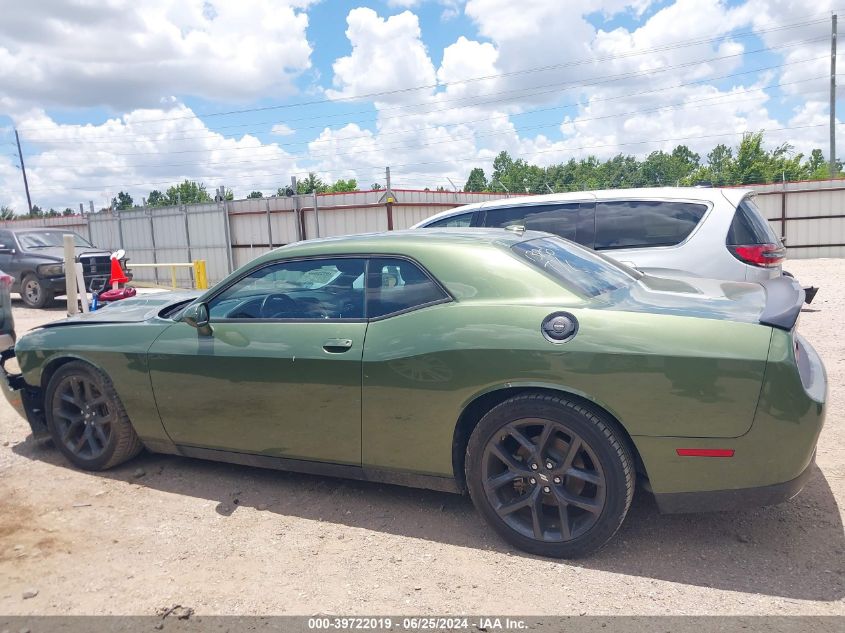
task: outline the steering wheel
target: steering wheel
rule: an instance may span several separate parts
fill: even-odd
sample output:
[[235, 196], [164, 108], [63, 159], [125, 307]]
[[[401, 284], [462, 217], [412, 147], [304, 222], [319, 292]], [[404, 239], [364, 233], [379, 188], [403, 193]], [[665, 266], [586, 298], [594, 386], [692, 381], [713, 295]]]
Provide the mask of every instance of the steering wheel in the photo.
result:
[[[262, 300], [259, 311], [262, 318], [271, 318], [280, 312], [297, 310], [297, 303], [286, 294], [278, 293], [270, 293]], [[273, 302], [278, 302], [282, 304], [272, 315], [266, 314], [268, 306]]]

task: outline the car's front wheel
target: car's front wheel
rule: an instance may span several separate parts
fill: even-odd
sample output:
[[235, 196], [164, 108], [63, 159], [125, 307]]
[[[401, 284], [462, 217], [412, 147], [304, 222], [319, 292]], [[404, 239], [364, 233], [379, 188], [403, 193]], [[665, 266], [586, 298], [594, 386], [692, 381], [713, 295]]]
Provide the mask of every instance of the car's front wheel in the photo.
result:
[[41, 280], [35, 275], [31, 273], [25, 276], [21, 281], [20, 291], [21, 297], [25, 305], [31, 308], [40, 309], [45, 307], [53, 300], [54, 296], [53, 292], [46, 288]]
[[537, 393], [514, 396], [487, 413], [473, 431], [467, 447], [465, 468], [468, 488], [476, 508], [499, 534], [516, 547], [543, 556], [570, 558], [588, 555], [603, 546], [615, 533], [623, 522], [633, 495], [635, 476], [633, 461], [627, 448], [610, 420], [579, 404], [560, 397]]
[[60, 367], [50, 379], [46, 392], [45, 409], [49, 430], [55, 444], [75, 466], [88, 470], [103, 470], [119, 464], [137, 455], [142, 450], [142, 445], [131, 424], [123, 406], [108, 377], [89, 364], [79, 361], [72, 361]]

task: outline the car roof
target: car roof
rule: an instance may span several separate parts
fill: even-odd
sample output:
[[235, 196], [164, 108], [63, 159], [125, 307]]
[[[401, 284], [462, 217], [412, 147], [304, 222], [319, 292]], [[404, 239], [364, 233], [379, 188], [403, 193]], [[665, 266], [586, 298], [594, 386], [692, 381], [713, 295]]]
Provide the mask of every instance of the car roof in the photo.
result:
[[6, 226], [0, 228], [14, 232], [48, 232], [53, 233], [57, 232], [70, 233], [78, 233], [78, 231], [73, 228], [63, 227], [59, 226], [53, 227], [10, 227]]
[[672, 200], [699, 201], [713, 204], [727, 200], [734, 208], [745, 197], [755, 193], [752, 188], [675, 187], [651, 187], [644, 188], [607, 189], [525, 196], [515, 196], [474, 203], [446, 210], [427, 218], [415, 226], [419, 228], [421, 224], [481, 209], [491, 209], [503, 207], [586, 201], [625, 200]]
[[[500, 301], [565, 302], [572, 305], [585, 301], [541, 270], [510, 254], [510, 246], [538, 238], [558, 238], [545, 232], [492, 229], [431, 228], [313, 239], [287, 245], [265, 254], [233, 273], [219, 285], [223, 285], [243, 274], [244, 270], [286, 259], [313, 257], [362, 256], [406, 257], [417, 261], [445, 286], [453, 296], [474, 301]], [[466, 295], [468, 287], [473, 290]]]
[[280, 257], [344, 254], [404, 254], [411, 255], [415, 252], [443, 247], [482, 248], [496, 247], [507, 248], [517, 243], [551, 235], [540, 231], [519, 231], [497, 228], [432, 228], [421, 230], [403, 230], [312, 239], [283, 246], [263, 256], [264, 259], [276, 259]]

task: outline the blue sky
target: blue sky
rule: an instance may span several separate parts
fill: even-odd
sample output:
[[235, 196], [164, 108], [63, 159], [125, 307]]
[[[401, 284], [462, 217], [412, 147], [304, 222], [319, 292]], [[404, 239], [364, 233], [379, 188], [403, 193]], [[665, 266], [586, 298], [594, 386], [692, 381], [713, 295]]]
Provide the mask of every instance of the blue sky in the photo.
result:
[[26, 207], [11, 129], [20, 129], [35, 203], [42, 206], [73, 207], [90, 199], [100, 206], [122, 189], [138, 198], [186, 177], [233, 188], [240, 197], [256, 188], [269, 194], [293, 175], [316, 171], [326, 180], [355, 177], [363, 188], [381, 180], [384, 167], [391, 164], [397, 186], [418, 187], [462, 183], [473, 166], [489, 167], [501, 149], [543, 165], [593, 154], [605, 158], [620, 152], [642, 156], [684, 142], [703, 154], [717, 143], [735, 144], [745, 130], [765, 130], [769, 144], [791, 143], [799, 153], [826, 146], [830, 2], [783, 0], [569, 0], [357, 0], [168, 0], [93, 2], [87, 8], [66, 0], [50, 0], [34, 10], [14, 0], [0, 0], [0, 141], [0, 204]]

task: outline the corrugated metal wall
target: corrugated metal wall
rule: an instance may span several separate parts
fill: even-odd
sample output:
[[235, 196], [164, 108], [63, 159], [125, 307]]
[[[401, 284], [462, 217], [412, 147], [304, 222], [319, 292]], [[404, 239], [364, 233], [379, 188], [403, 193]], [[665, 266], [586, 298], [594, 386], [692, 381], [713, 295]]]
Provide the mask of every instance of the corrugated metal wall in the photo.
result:
[[[404, 229], [440, 211], [470, 203], [502, 198], [500, 194], [481, 194], [457, 192], [394, 190], [395, 201], [388, 206], [385, 191], [374, 191], [319, 195], [315, 214], [313, 197], [252, 199], [175, 207], [136, 209], [113, 214], [108, 212], [82, 216], [65, 216], [0, 222], [4, 226], [38, 226], [65, 227], [89, 238], [97, 246], [111, 250], [124, 248], [133, 263], [187, 262], [198, 259], [206, 259], [209, 282], [215, 283], [237, 268], [273, 248], [303, 239], [388, 230], [391, 220], [393, 229]], [[845, 179], [755, 186], [758, 204], [778, 232], [786, 236], [790, 258], [845, 257]], [[143, 281], [169, 283], [170, 270], [134, 269], [135, 278]], [[192, 271], [179, 268], [179, 283], [188, 287], [192, 282]]]
[[845, 257], [845, 179], [778, 184], [753, 187], [757, 191], [756, 202], [778, 234], [786, 237], [789, 258], [795, 259], [827, 257]]

